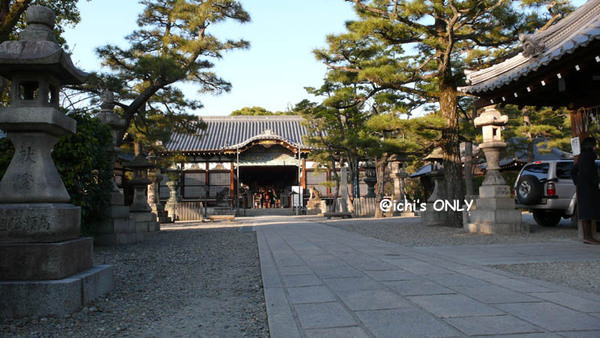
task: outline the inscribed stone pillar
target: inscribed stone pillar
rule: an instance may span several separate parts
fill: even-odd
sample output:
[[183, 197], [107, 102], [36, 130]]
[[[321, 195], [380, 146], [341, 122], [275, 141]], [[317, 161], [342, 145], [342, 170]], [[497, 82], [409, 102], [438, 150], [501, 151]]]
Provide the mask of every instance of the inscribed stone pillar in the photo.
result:
[[465, 223], [465, 228], [470, 232], [493, 233], [505, 234], [529, 232], [529, 226], [522, 223], [521, 211], [515, 208], [514, 199], [510, 197], [510, 187], [506, 184], [499, 171], [499, 159], [501, 150], [506, 147], [506, 143], [502, 142], [501, 129], [508, 121], [508, 117], [499, 113], [493, 106], [487, 106], [482, 114], [474, 120], [475, 127], [482, 127], [484, 142], [479, 146], [484, 151], [487, 162], [487, 172], [484, 181], [479, 189], [479, 197], [476, 201], [476, 210], [472, 211], [470, 217], [470, 223]]
[[0, 75], [11, 81], [11, 105], [0, 110], [0, 128], [6, 132], [15, 149], [15, 153], [5, 174], [0, 181], [0, 314], [0, 318], [31, 317], [53, 315], [66, 315], [113, 288], [112, 266], [92, 266], [92, 238], [79, 238], [80, 226], [80, 208], [68, 203], [70, 198], [51, 157], [52, 148], [61, 136], [75, 133], [77, 123], [59, 110], [59, 87], [65, 84], [81, 84], [88, 75], [75, 68], [68, 54], [64, 52], [54, 38], [55, 15], [49, 8], [38, 6], [30, 6], [26, 13], [27, 28], [22, 32], [19, 40], [3, 42], [0, 46]]

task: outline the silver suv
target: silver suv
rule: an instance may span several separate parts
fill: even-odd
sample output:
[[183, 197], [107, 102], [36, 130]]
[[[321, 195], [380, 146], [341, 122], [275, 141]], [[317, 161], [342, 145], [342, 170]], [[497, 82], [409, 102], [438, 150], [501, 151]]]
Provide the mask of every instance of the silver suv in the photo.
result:
[[[514, 188], [515, 192], [516, 207], [526, 209], [533, 213], [534, 220], [541, 226], [554, 226], [558, 224], [562, 218], [568, 218], [576, 214], [576, 188], [571, 178], [570, 171], [574, 164], [574, 160], [555, 160], [551, 161], [539, 161], [528, 164], [523, 167], [516, 180]], [[595, 162], [599, 165], [600, 161]]]

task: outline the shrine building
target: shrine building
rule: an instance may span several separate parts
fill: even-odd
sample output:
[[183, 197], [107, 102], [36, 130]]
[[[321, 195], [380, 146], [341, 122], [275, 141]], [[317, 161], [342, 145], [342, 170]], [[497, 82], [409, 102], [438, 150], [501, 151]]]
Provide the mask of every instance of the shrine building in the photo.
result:
[[[207, 124], [207, 128], [195, 134], [174, 134], [166, 146], [167, 152], [180, 153], [188, 159], [177, 165], [180, 175], [180, 192], [182, 201], [197, 200], [212, 203], [217, 198], [217, 194], [227, 188], [228, 195], [233, 200], [239, 186], [249, 197], [246, 207], [264, 207], [259, 200], [261, 194], [272, 194], [277, 198], [268, 207], [290, 207], [292, 191], [297, 191], [299, 185], [305, 190], [309, 187], [316, 187], [325, 198], [333, 194], [327, 183], [330, 179], [330, 173], [325, 170], [317, 170], [314, 162], [307, 160], [311, 148], [303, 142], [303, 136], [307, 135], [307, 130], [302, 123], [303, 118], [299, 116], [233, 116], [203, 117], [202, 120]], [[161, 189], [161, 197], [168, 197], [166, 190]], [[366, 185], [362, 191], [367, 192]]]

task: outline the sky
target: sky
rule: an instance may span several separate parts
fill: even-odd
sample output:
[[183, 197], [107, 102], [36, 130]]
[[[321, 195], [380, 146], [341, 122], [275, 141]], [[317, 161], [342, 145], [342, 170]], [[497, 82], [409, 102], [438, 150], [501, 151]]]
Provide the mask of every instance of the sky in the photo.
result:
[[[222, 39], [244, 39], [250, 41], [251, 49], [228, 52], [221, 60], [217, 60], [214, 72], [233, 84], [231, 92], [215, 96], [208, 94], [198, 94], [195, 88], [188, 86], [183, 87], [186, 96], [200, 100], [205, 107], [192, 113], [202, 116], [228, 115], [233, 111], [245, 107], [260, 106], [271, 111], [282, 111], [306, 98], [316, 100], [303, 89], [308, 86], [317, 87], [321, 85], [327, 68], [315, 59], [311, 50], [326, 47], [326, 35], [343, 33], [345, 21], [355, 18], [351, 4], [342, 0], [247, 0], [242, 2], [244, 7], [250, 14], [252, 22], [244, 24], [233, 23], [213, 26], [213, 34]], [[101, 64], [95, 53], [95, 48], [108, 44], [114, 44], [126, 47], [124, 37], [137, 28], [136, 20], [143, 7], [135, 0], [93, 0], [89, 2], [81, 0], [79, 4], [82, 20], [77, 26], [67, 29], [64, 36], [73, 53], [72, 58], [77, 66], [87, 72], [101, 70]]]

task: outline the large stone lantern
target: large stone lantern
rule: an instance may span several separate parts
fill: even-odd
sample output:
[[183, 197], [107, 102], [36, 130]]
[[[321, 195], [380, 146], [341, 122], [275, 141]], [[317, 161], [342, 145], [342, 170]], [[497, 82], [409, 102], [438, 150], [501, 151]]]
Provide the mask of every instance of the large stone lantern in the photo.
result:
[[70, 197], [51, 157], [52, 148], [61, 136], [75, 133], [76, 122], [59, 111], [59, 87], [66, 84], [81, 84], [88, 75], [74, 67], [69, 56], [55, 40], [53, 29], [55, 22], [55, 15], [49, 8], [32, 5], [26, 12], [27, 27], [17, 41], [6, 41], [0, 45], [0, 75], [11, 81], [10, 95], [11, 105], [0, 110], [0, 128], [7, 132], [7, 136], [14, 145], [15, 153], [7, 170], [0, 183], [0, 298], [2, 302], [0, 317], [9, 318], [28, 316], [62, 315], [67, 314], [98, 296], [113, 289], [112, 266], [92, 267], [92, 238], [79, 238], [80, 226], [80, 208], [69, 203]]
[[506, 184], [499, 171], [500, 152], [507, 146], [502, 140], [502, 128], [508, 121], [508, 117], [499, 113], [494, 106], [487, 106], [482, 114], [474, 120], [475, 126], [482, 128], [483, 136], [483, 142], [479, 147], [484, 151], [487, 162], [487, 171], [486, 176], [479, 190], [479, 197], [476, 201], [476, 210], [472, 211], [470, 217], [470, 223], [465, 223], [465, 228], [471, 232], [510, 234], [514, 233], [529, 232], [529, 226], [522, 223], [521, 211], [516, 209], [514, 200], [510, 195], [510, 187]]

